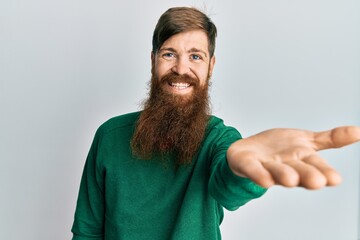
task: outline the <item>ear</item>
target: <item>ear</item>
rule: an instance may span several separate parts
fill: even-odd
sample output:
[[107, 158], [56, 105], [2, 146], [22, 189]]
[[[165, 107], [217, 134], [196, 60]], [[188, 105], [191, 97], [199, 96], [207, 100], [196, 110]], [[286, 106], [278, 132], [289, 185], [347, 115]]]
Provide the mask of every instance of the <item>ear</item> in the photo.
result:
[[151, 68], [154, 69], [155, 65], [155, 55], [153, 51], [151, 51]]
[[216, 60], [215, 55], [213, 55], [210, 60], [209, 69], [209, 76], [212, 76], [213, 70]]

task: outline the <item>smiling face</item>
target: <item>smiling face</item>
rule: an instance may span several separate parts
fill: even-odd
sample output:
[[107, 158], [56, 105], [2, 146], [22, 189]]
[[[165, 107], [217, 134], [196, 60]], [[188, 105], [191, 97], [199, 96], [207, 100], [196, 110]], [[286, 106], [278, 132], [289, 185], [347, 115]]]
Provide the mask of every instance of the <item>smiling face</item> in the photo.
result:
[[[180, 95], [189, 96], [193, 92], [196, 85], [203, 87], [208, 84], [208, 80], [212, 73], [215, 62], [215, 56], [210, 56], [208, 48], [208, 38], [205, 32], [201, 30], [193, 30], [189, 31], [183, 32], [174, 35], [165, 41], [157, 52], [152, 54], [152, 65], [153, 73], [158, 80], [161, 81], [165, 78], [165, 80], [162, 84], [163, 90], [169, 93]], [[180, 77], [172, 78], [167, 78], [168, 75], [174, 75]]]
[[208, 92], [209, 82], [215, 62], [214, 52], [215, 48], [216, 28], [212, 21], [203, 13], [197, 9], [184, 7], [178, 7], [169, 9], [161, 15], [153, 33], [151, 58], [152, 64], [149, 96], [143, 104], [143, 109], [138, 120], [131, 142], [132, 153], [140, 159], [149, 160], [158, 155], [163, 160], [167, 159], [170, 155], [175, 157], [176, 164], [180, 165], [191, 163], [193, 157], [197, 152], [203, 140], [211, 111]]

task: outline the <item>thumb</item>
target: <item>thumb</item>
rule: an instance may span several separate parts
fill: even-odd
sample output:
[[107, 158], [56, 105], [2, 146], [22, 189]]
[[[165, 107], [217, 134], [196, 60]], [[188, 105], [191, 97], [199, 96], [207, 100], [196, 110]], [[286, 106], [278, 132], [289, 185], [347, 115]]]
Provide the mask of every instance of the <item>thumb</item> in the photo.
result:
[[338, 148], [355, 143], [355, 142], [360, 141], [360, 127], [356, 126], [345, 126], [341, 127], [338, 127], [331, 130], [320, 132], [314, 133], [314, 141], [316, 146], [316, 150], [320, 150], [332, 148]]

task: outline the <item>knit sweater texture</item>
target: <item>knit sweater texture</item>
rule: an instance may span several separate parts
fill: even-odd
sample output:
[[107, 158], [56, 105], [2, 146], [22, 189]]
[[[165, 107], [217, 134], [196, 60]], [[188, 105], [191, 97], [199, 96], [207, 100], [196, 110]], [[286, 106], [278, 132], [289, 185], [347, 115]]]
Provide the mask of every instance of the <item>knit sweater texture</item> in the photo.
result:
[[229, 210], [235, 210], [249, 201], [264, 194], [266, 190], [248, 179], [237, 176], [230, 170], [226, 158], [226, 151], [234, 141], [241, 139], [241, 135], [235, 128], [225, 126], [222, 120], [214, 116], [210, 117], [203, 142], [198, 152], [194, 157], [191, 164], [177, 167], [171, 155], [147, 160], [138, 159], [132, 155], [130, 143], [140, 112], [136, 112], [112, 118], [99, 127], [96, 133], [85, 164], [80, 186], [72, 231], [74, 240], [185, 240], [194, 239], [221, 240], [220, 227], [224, 214], [223, 207]]

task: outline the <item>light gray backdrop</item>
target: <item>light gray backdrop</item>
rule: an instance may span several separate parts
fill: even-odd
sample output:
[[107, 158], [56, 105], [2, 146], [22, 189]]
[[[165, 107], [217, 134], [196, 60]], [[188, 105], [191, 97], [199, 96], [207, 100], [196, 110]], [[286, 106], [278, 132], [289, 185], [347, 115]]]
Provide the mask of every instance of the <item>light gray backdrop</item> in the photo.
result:
[[[313, 0], [291, 1], [286, 0], [224, 1], [183, 1], [155, 0], [151, 1], [37, 0], [1, 0], [0, 5], [0, 184], [0, 239], [13, 240], [56, 240], [69, 239], [80, 178], [85, 159], [96, 128], [109, 117], [137, 110], [147, 91], [147, 83], [150, 77], [150, 56], [152, 31], [161, 13], [171, 6], [192, 5], [204, 10], [210, 15], [218, 27], [217, 59], [211, 92], [214, 113], [241, 131], [245, 137], [268, 128], [289, 127], [323, 130], [339, 125], [360, 124], [360, 14], [360, 0]], [[356, 240], [359, 232], [359, 144], [344, 149], [322, 152], [343, 176], [343, 182], [339, 187], [313, 191], [274, 187], [263, 197], [250, 203], [235, 212], [227, 212], [222, 227], [224, 239], [273, 240]]]

